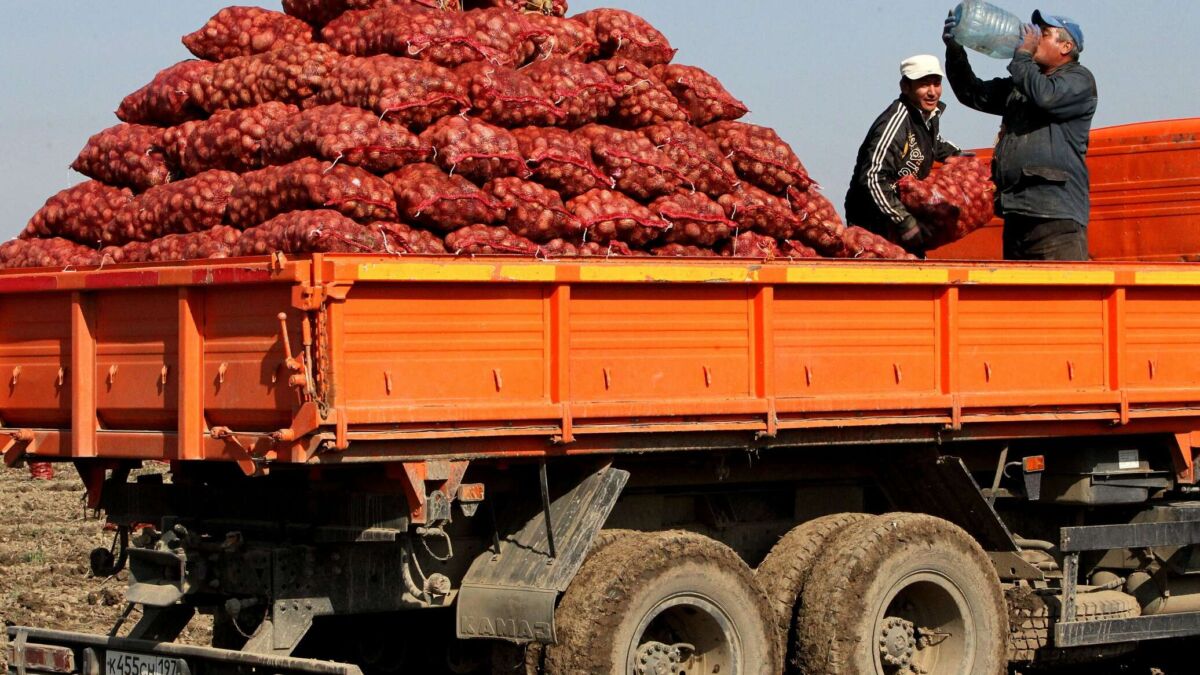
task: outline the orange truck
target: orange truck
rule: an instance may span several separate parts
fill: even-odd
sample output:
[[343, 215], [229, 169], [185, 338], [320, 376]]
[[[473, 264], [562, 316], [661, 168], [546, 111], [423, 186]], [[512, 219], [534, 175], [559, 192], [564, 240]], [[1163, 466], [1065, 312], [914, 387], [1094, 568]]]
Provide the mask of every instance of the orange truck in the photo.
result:
[[[1109, 658], [1150, 640], [1200, 635], [1200, 494], [1195, 465], [1200, 426], [1200, 268], [1163, 260], [1195, 250], [1198, 162], [1194, 121], [1101, 131], [1098, 138], [1132, 139], [1127, 192], [1099, 183], [1092, 241], [1111, 261], [1072, 263], [665, 260], [630, 258], [586, 262], [321, 255], [0, 273], [0, 416], [5, 462], [73, 462], [87, 487], [87, 502], [115, 531], [113, 546], [92, 553], [92, 572], [101, 578], [128, 569], [127, 606], [141, 617], [100, 636], [29, 627], [10, 627], [9, 672], [93, 675], [200, 675], [223, 672], [394, 673], [648, 673], [944, 675], [1005, 672], [1006, 666]], [[198, 612], [213, 616], [212, 645], [183, 645], [175, 640]], [[1092, 166], [1121, 163], [1097, 141]], [[1142, 234], [1127, 240], [1114, 234], [1135, 221]]]

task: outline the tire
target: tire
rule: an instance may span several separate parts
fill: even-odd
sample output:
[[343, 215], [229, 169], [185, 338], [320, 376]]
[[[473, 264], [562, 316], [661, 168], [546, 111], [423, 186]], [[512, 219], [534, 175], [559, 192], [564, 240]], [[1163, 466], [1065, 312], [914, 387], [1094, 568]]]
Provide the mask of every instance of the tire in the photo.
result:
[[991, 560], [967, 533], [947, 521], [920, 514], [892, 514], [870, 518], [851, 526], [820, 556], [804, 590], [798, 621], [801, 663], [806, 675], [890, 675], [910, 671], [934, 675], [998, 675], [1007, 672], [1008, 621], [1003, 594]]
[[802, 593], [814, 564], [829, 542], [851, 525], [871, 517], [861, 513], [838, 513], [808, 521], [790, 530], [776, 543], [756, 570], [756, 577], [767, 595], [776, 619], [779, 650], [783, 653], [788, 673], [799, 672], [798, 635], [792, 628], [799, 609]]
[[[558, 643], [545, 649], [545, 672], [549, 675], [565, 675], [627, 673], [639, 675], [655, 672], [658, 665], [673, 673], [670, 664], [688, 668], [687, 672], [718, 672], [727, 675], [774, 675], [780, 671], [770, 608], [750, 569], [730, 548], [710, 539], [687, 531], [625, 535], [592, 553], [564, 595], [556, 611]], [[695, 651], [672, 652], [672, 648], [685, 643], [695, 646]]]
[[[1009, 659], [1014, 662], [1031, 663], [1045, 667], [1092, 662], [1124, 655], [1136, 650], [1137, 645], [1132, 643], [1063, 649], [1051, 647], [1051, 631], [1061, 613], [1061, 598], [1056, 595], [1038, 595], [1025, 587], [1006, 592], [1011, 631], [1010, 636]], [[1135, 597], [1116, 590], [1090, 591], [1082, 586], [1076, 597], [1076, 621], [1091, 621], [1133, 618], [1141, 616], [1141, 609]]]

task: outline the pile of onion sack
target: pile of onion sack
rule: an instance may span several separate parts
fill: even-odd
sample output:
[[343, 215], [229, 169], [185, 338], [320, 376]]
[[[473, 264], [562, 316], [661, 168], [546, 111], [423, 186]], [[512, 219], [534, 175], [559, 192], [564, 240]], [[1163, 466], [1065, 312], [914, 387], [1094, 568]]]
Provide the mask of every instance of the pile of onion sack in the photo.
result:
[[564, 0], [283, 0], [283, 13], [250, 7], [227, 7], [182, 41], [197, 58], [168, 67], [118, 105], [118, 124], [93, 136], [71, 166], [89, 179], [50, 198], [17, 239], [0, 245], [0, 266], [57, 267], [232, 257], [275, 253], [352, 252], [398, 255], [512, 255], [547, 258], [586, 256], [724, 256], [791, 259], [822, 257], [906, 258], [904, 251], [862, 230], [846, 227], [789, 146], [771, 129], [739, 122], [748, 109], [704, 69], [672, 63], [675, 53], [667, 38], [642, 18], [619, 9], [596, 9], [568, 18]]
[[901, 201], [914, 217], [931, 227], [934, 240], [925, 243], [931, 249], [957, 241], [983, 226], [994, 218], [994, 200], [995, 186], [991, 178], [991, 170], [987, 163], [975, 157], [961, 156], [949, 158], [945, 164], [936, 166], [925, 180], [919, 180], [914, 176], [906, 176], [899, 181], [897, 188]]

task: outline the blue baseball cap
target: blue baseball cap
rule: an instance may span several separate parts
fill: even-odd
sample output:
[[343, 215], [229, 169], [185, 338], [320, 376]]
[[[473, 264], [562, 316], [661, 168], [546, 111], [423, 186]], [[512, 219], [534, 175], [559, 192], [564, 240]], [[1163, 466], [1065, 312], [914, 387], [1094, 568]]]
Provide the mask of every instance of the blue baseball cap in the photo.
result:
[[1079, 51], [1082, 52], [1084, 47], [1084, 37], [1083, 32], [1078, 22], [1068, 17], [1057, 15], [1052, 15], [1044, 14], [1039, 10], [1034, 10], [1032, 17], [1032, 22], [1037, 25], [1042, 26], [1046, 26], [1064, 29], [1071, 37]]

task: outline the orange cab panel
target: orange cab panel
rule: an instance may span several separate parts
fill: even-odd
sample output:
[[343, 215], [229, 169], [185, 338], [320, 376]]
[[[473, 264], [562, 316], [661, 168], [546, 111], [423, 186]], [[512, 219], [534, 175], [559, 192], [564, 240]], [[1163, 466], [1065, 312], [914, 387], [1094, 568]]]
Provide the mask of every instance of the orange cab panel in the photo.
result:
[[1106, 385], [1104, 289], [1056, 287], [1052, 298], [1042, 289], [963, 287], [960, 291], [957, 313], [958, 375], [961, 391], [966, 393], [1103, 390]]
[[461, 404], [468, 403], [478, 406], [521, 403], [545, 404], [550, 398], [546, 367], [550, 334], [546, 290], [540, 286], [474, 284], [467, 293], [457, 285], [359, 285], [350, 293], [340, 325], [345, 337], [342, 355], [345, 375], [342, 381], [352, 421], [369, 422], [384, 415], [387, 408], [406, 407], [414, 410], [401, 416], [406, 422], [462, 417]]
[[69, 371], [71, 336], [71, 299], [68, 293], [33, 295], [8, 295], [0, 298], [0, 406], [5, 424], [11, 426], [69, 427], [71, 423], [71, 375]]
[[876, 288], [872, 287], [789, 287], [776, 289], [774, 314], [775, 376], [779, 398], [849, 395], [866, 397], [917, 393], [932, 394], [938, 391], [937, 318], [934, 289], [927, 287]]
[[719, 399], [749, 399], [754, 397], [750, 340], [752, 315], [751, 290], [740, 286], [582, 285], [573, 288], [570, 306], [570, 397], [577, 402], [648, 402], [658, 414], [685, 414], [691, 411], [683, 402]]

